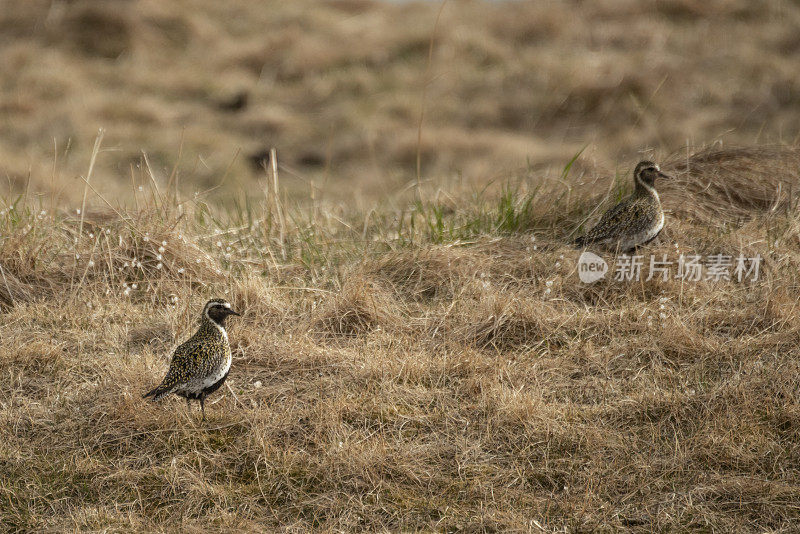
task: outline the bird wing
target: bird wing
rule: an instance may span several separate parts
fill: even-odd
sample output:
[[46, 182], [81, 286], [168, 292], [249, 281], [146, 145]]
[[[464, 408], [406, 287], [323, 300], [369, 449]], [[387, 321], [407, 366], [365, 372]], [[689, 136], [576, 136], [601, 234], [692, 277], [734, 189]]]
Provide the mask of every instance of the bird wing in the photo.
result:
[[602, 241], [625, 231], [626, 228], [633, 226], [630, 215], [631, 211], [635, 211], [635, 205], [638, 199], [634, 197], [630, 197], [611, 208], [605, 212], [598, 223], [593, 227], [580, 239], [581, 243], [589, 243]]
[[159, 386], [145, 395], [145, 397], [153, 396], [153, 400], [157, 400], [173, 392], [180, 387], [186, 384], [192, 380], [203, 376], [203, 370], [198, 363], [197, 358], [198, 352], [195, 347], [196, 343], [192, 338], [185, 342], [176, 348], [174, 353], [167, 373]]

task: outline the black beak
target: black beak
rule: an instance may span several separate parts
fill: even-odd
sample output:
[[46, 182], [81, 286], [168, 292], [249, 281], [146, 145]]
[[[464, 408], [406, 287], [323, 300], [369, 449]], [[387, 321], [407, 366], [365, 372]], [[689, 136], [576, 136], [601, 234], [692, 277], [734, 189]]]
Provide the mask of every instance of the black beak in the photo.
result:
[[241, 316], [241, 314], [231, 309], [228, 309], [227, 311], [228, 315], [230, 315]]
[[658, 173], [658, 177], [662, 179], [671, 179], [672, 177], [660, 171]]

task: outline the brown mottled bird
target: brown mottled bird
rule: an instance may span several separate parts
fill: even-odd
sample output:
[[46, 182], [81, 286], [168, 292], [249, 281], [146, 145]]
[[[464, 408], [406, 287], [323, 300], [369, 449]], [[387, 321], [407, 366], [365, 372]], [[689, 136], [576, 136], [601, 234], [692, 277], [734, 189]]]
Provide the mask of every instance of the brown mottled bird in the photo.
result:
[[175, 350], [170, 366], [165, 377], [159, 386], [145, 394], [144, 398], [150, 397], [157, 401], [168, 395], [173, 393], [186, 398], [188, 407], [190, 399], [199, 400], [204, 420], [205, 420], [204, 403], [206, 396], [215, 391], [223, 384], [228, 375], [232, 360], [232, 356], [224, 321], [229, 315], [241, 315], [230, 308], [230, 303], [223, 299], [212, 299], [205, 304], [201, 317], [201, 325], [195, 334]]
[[634, 171], [635, 190], [631, 196], [605, 212], [598, 223], [585, 234], [574, 241], [575, 245], [579, 247], [595, 244], [610, 249], [629, 251], [654, 239], [664, 227], [664, 213], [662, 209], [659, 196], [654, 186], [656, 178], [668, 178], [655, 163], [648, 161], [640, 161]]

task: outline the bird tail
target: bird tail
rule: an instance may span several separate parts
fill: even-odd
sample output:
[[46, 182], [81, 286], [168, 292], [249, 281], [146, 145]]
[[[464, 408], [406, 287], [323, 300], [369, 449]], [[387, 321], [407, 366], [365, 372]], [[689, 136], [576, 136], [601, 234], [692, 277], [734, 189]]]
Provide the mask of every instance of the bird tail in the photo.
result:
[[154, 402], [159, 400], [167, 395], [172, 392], [172, 389], [163, 387], [163, 385], [159, 385], [159, 386], [144, 394], [141, 398], [146, 398], [151, 397]]
[[584, 247], [587, 243], [587, 240], [585, 234], [584, 236], [580, 236], [573, 241], [572, 243], [575, 247], [580, 248]]

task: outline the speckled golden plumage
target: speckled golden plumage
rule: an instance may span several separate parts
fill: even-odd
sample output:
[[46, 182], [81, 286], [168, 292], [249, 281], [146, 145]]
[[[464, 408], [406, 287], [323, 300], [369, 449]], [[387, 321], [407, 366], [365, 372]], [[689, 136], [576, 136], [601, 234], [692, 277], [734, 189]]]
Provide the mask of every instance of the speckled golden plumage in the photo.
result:
[[204, 401], [206, 396], [220, 387], [227, 377], [232, 360], [232, 356], [227, 334], [224, 324], [228, 315], [240, 315], [232, 310], [229, 303], [223, 299], [212, 299], [205, 304], [201, 318], [201, 325], [195, 334], [175, 350], [167, 373], [159, 386], [145, 394], [145, 398], [152, 397], [155, 402], [172, 393], [185, 397], [188, 405], [190, 399], [199, 400], [204, 419]]
[[598, 223], [585, 234], [574, 241], [575, 245], [579, 247], [595, 244], [605, 248], [623, 251], [627, 251], [651, 241], [660, 233], [664, 224], [664, 214], [658, 194], [654, 186], [655, 178], [666, 177], [655, 163], [648, 161], [642, 161], [636, 167], [634, 174], [635, 190], [630, 197], [605, 212]]

